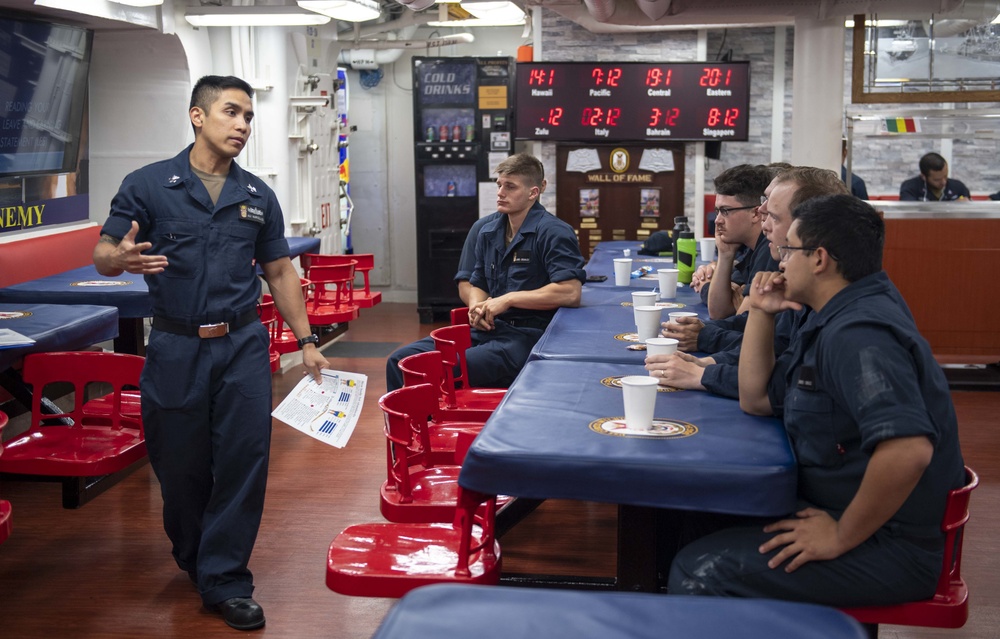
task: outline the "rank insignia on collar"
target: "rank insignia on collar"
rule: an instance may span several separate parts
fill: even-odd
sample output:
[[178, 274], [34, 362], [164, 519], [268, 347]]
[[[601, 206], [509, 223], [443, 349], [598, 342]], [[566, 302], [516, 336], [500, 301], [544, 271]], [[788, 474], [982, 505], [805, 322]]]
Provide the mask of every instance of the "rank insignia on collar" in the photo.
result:
[[255, 193], [258, 191], [257, 190], [252, 184], [248, 184], [247, 187], [247, 188], [251, 193]]
[[172, 184], [175, 183], [181, 179], [178, 175], [174, 175], [169, 178], [168, 182]]

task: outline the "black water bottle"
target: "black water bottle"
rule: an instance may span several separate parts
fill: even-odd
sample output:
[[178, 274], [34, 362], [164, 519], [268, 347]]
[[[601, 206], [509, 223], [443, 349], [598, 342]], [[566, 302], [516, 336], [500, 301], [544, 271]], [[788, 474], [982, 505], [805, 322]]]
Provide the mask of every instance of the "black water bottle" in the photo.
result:
[[675, 268], [678, 263], [678, 249], [677, 242], [680, 237], [680, 233], [690, 230], [688, 225], [686, 216], [679, 216], [674, 218], [675, 223], [671, 232], [672, 244], [673, 244], [672, 255]]

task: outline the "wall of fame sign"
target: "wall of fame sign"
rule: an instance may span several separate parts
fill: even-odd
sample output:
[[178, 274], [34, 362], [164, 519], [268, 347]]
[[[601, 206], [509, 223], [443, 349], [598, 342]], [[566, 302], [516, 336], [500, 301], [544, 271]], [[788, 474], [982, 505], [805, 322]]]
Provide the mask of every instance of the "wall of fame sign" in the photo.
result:
[[652, 232], [673, 228], [673, 216], [684, 215], [684, 149], [682, 143], [639, 144], [597, 145], [558, 144], [556, 153], [557, 215], [576, 229], [582, 253], [588, 258], [597, 242], [617, 240], [644, 241]]

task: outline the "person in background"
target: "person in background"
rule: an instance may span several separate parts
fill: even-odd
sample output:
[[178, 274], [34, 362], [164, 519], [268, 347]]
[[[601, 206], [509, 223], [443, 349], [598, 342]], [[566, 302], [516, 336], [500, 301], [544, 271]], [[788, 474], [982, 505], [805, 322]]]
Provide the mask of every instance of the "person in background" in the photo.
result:
[[254, 266], [259, 263], [277, 307], [298, 338], [306, 370], [319, 382], [322, 368], [328, 366], [309, 327], [298, 275], [290, 261], [282, 213], [275, 194], [265, 183], [233, 162], [248, 142], [253, 114], [252, 87], [237, 77], [205, 76], [194, 85], [189, 110], [196, 141], [172, 159], [152, 164], [127, 175], [115, 197], [94, 254], [94, 262], [101, 275], [143, 274], [148, 285], [154, 314], [141, 381], [143, 423], [150, 462], [159, 481], [163, 502], [164, 528], [172, 544], [174, 559], [199, 589], [205, 607], [221, 613], [228, 626], [248, 631], [265, 625], [262, 607], [252, 598], [253, 578], [248, 565], [262, 516], [269, 455], [272, 405], [268, 331], [259, 320], [257, 305], [262, 289]]
[[920, 175], [906, 180], [901, 184], [899, 197], [900, 201], [941, 201], [970, 200], [971, 196], [968, 188], [961, 181], [948, 178], [949, 170], [947, 161], [938, 153], [931, 152], [924, 155], [920, 160], [919, 165]]
[[[466, 351], [470, 386], [507, 388], [516, 376], [557, 309], [563, 306], [578, 306], [585, 277], [584, 262], [573, 229], [547, 211], [538, 201], [545, 184], [543, 166], [539, 160], [527, 154], [515, 154], [497, 165], [497, 217], [486, 223], [476, 237], [475, 264], [469, 280], [471, 287], [468, 292], [469, 320], [472, 331], [472, 347]], [[429, 337], [394, 352], [387, 362], [386, 373], [387, 391], [402, 387], [402, 375], [398, 368], [398, 352], [433, 349], [433, 340]]]
[[[864, 180], [852, 172], [851, 175], [850, 188], [851, 194], [863, 200], [868, 200], [869, 198], [866, 186]], [[846, 165], [843, 164], [847, 157], [847, 141], [845, 137], [842, 141], [842, 157], [841, 180], [847, 183], [847, 174]]]
[[[783, 421], [798, 462], [798, 510], [780, 521], [724, 529], [690, 543], [677, 554], [670, 570], [669, 593], [787, 599], [840, 607], [895, 604], [929, 598], [934, 593], [942, 565], [944, 535], [940, 528], [948, 492], [965, 484], [965, 475], [954, 409], [945, 376], [881, 265], [886, 227], [872, 206], [848, 194], [815, 198], [795, 209], [786, 244], [780, 246], [781, 272], [760, 272], [750, 293], [750, 314], [740, 360], [740, 406], [752, 414], [771, 414], [766, 387], [773, 374], [783, 376], [786, 390]], [[777, 313], [811, 307], [812, 313], [789, 346], [790, 366], [777, 371], [771, 342]]]

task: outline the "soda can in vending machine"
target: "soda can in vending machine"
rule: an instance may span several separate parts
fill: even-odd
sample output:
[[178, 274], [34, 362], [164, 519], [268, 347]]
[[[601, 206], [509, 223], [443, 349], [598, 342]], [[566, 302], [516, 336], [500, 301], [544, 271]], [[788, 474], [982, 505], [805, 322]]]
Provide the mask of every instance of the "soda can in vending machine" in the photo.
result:
[[452, 128], [452, 140], [456, 142], [462, 140], [462, 130], [461, 126], [456, 124]]
[[433, 126], [429, 126], [426, 131], [426, 142], [433, 142], [435, 138], [435, 129]]
[[473, 141], [475, 133], [475, 129], [474, 125], [470, 124], [466, 126], [465, 139], [467, 141]]
[[446, 197], [455, 197], [457, 189], [454, 181], [448, 181], [446, 189]]
[[449, 137], [449, 126], [442, 124], [439, 128], [440, 141], [448, 141]]

